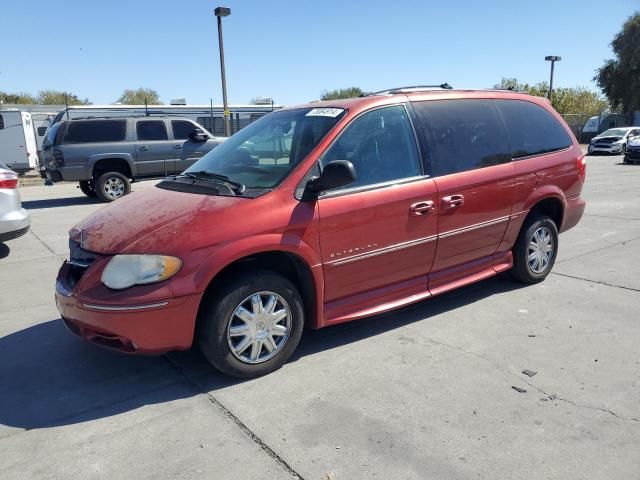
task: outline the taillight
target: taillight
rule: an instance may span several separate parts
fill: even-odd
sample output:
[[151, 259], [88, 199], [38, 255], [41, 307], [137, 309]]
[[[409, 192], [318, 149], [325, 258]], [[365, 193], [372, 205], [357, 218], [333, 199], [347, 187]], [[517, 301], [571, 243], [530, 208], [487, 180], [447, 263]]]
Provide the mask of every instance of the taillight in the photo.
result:
[[53, 152], [53, 156], [54, 164], [56, 167], [60, 167], [64, 165], [64, 156], [61, 150], [54, 150]]
[[0, 189], [13, 189], [17, 188], [19, 179], [18, 175], [14, 173], [10, 172], [0, 172]]
[[583, 181], [586, 179], [586, 158], [583, 154], [582, 156], [578, 158], [577, 163], [578, 170], [581, 177]]

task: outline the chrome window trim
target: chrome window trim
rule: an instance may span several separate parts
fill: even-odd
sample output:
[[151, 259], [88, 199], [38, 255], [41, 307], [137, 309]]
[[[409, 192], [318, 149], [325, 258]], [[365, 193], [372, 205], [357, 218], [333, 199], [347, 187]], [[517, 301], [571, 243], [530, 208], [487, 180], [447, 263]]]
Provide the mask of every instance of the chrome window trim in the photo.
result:
[[408, 177], [384, 182], [345, 189], [325, 192], [318, 196], [318, 200], [356, 193], [390, 187], [397, 185], [402, 185], [423, 180], [430, 179], [431, 177], [427, 175], [419, 175], [421, 176]]
[[557, 150], [555, 150], [548, 152], [541, 153], [529, 155], [521, 157], [513, 157], [513, 154], [512, 157], [512, 161], [517, 162], [517, 161], [530, 159], [553, 154], [564, 152], [570, 150], [573, 146], [573, 144], [567, 147]]

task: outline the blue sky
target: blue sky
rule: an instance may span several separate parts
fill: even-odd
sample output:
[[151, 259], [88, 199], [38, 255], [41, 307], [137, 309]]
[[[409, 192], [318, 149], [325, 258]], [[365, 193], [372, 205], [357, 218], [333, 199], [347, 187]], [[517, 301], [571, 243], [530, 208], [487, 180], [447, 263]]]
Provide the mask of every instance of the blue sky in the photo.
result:
[[[272, 96], [276, 102], [291, 105], [319, 98], [322, 90], [355, 85], [370, 90], [404, 85], [449, 82], [455, 87], [490, 87], [505, 76], [532, 83], [548, 79], [549, 65], [544, 59], [545, 54], [563, 56], [556, 68], [556, 86], [591, 86], [594, 72], [611, 53], [609, 43], [628, 16], [638, 8], [637, 0], [581, 1], [429, 1], [411, 0], [379, 1], [229, 0], [222, 4], [232, 9], [232, 15], [224, 19], [225, 50], [230, 103], [244, 103], [256, 96]], [[156, 89], [165, 103], [176, 97], [185, 97], [189, 103], [221, 103], [220, 75], [214, 9], [219, 3], [202, 0], [134, 0], [84, 1], [1, 0], [0, 22], [3, 40], [0, 44], [0, 90], [35, 92], [42, 89], [68, 90], [95, 103], [113, 103], [125, 88], [147, 87]]]

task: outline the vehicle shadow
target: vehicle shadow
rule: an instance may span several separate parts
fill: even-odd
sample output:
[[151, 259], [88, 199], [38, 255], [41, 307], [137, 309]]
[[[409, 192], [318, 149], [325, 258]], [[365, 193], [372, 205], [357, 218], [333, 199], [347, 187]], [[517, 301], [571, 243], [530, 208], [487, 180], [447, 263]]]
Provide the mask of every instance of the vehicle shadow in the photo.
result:
[[[0, 438], [4, 426], [24, 429], [43, 428], [74, 424], [117, 415], [151, 404], [158, 404], [217, 390], [242, 382], [225, 376], [215, 371], [196, 350], [172, 353], [161, 357], [143, 357], [129, 356], [101, 349], [77, 338], [67, 331], [60, 319], [45, 322], [13, 333], [0, 339]], [[315, 331], [307, 331], [290, 362], [294, 362], [301, 357], [365, 339], [419, 321], [437, 321], [437, 314], [459, 308], [495, 294], [506, 292], [523, 286], [502, 277], [498, 277], [403, 309], [363, 320]]]
[[35, 209], [43, 209], [61, 207], [80, 205], [88, 205], [101, 203], [101, 201], [97, 199], [84, 196], [79, 197], [54, 198], [50, 199], [22, 201], [22, 207], [28, 210]]
[[4, 243], [1, 243], [0, 241], [0, 259], [3, 259], [9, 256], [10, 252], [10, 247]]

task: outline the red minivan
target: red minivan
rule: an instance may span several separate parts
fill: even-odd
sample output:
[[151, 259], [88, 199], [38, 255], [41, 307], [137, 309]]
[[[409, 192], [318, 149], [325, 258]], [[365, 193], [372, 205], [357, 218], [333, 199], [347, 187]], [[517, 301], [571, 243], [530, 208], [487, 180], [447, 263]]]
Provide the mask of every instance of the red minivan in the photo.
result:
[[281, 367], [296, 348], [304, 328], [316, 329], [388, 311], [510, 270], [516, 279], [527, 284], [542, 281], [552, 269], [558, 250], [558, 233], [577, 225], [586, 205], [580, 196], [585, 176], [585, 158], [573, 134], [546, 99], [513, 92], [452, 90], [445, 84], [440, 88], [398, 88], [353, 99], [313, 103], [274, 112], [247, 126], [182, 173], [104, 207], [70, 230], [70, 259], [61, 266], [56, 285], [56, 304], [69, 330], [94, 343], [128, 353], [150, 354], [190, 348], [195, 340], [211, 363], [226, 374], [243, 378], [261, 375]]

